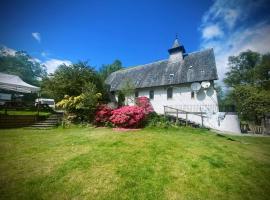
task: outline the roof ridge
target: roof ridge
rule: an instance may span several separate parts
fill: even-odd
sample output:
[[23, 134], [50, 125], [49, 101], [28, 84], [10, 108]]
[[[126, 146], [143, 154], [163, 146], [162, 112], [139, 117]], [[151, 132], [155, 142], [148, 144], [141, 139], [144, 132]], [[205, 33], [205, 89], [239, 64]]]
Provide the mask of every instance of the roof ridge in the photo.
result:
[[[158, 63], [168, 61], [168, 59], [162, 59], [164, 60], [160, 60], [145, 64], [135, 66], [124, 68], [126, 69], [121, 69], [115, 72], [121, 72], [129, 70], [136, 68], [143, 67], [149, 65]], [[114, 71], [113, 73], [115, 73]]]
[[192, 54], [199, 53], [206, 51], [213, 50], [212, 46], [211, 48], [202, 49], [197, 51], [194, 51], [190, 53], [188, 53], [188, 55]]

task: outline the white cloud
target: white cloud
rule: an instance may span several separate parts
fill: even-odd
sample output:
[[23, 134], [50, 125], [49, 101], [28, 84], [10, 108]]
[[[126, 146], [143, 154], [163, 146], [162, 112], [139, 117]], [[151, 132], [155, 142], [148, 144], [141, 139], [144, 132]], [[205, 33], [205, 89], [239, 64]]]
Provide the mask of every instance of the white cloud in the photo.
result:
[[16, 52], [17, 51], [11, 48], [9, 48], [5, 46], [1, 46], [0, 49], [0, 53], [5, 56], [15, 56]]
[[71, 61], [67, 60], [51, 59], [49, 60], [48, 60], [43, 63], [46, 67], [47, 69], [47, 73], [50, 74], [50, 73], [54, 73], [54, 72], [58, 66], [62, 64], [71, 65], [72, 63]]
[[29, 61], [34, 62], [41, 63], [41, 60], [37, 58], [32, 58], [30, 59], [29, 60]]
[[43, 51], [42, 53], [41, 51], [41, 56], [46, 58], [51, 54], [45, 51]]
[[39, 42], [40, 44], [41, 40], [41, 34], [37, 32], [33, 32], [32, 34], [33, 38]]
[[218, 25], [211, 25], [209, 26], [205, 26], [207, 27], [203, 28], [202, 33], [202, 37], [205, 39], [209, 39], [217, 37], [221, 37], [223, 34], [223, 32]]
[[[270, 21], [265, 20], [263, 17], [259, 20], [257, 19], [253, 24], [251, 22], [256, 13], [260, 12], [260, 10], [265, 2], [264, 0], [257, 1], [255, 5], [252, 0], [216, 0], [210, 8], [204, 15], [202, 18], [202, 23], [199, 29], [201, 32], [201, 41], [200, 48], [214, 48], [219, 79], [223, 80], [225, 74], [228, 70], [228, 56], [237, 55], [241, 52], [249, 49], [255, 51], [262, 53], [270, 52]], [[213, 28], [209, 29], [212, 23], [223, 29], [222, 37], [214, 37], [218, 35], [218, 31]]]

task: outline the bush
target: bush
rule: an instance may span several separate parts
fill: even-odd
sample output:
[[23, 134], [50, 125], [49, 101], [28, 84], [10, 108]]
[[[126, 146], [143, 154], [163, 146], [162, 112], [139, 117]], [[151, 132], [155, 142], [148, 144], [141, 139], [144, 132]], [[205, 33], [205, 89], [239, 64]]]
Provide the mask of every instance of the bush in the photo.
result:
[[100, 100], [102, 96], [101, 93], [97, 93], [94, 85], [93, 84], [89, 84], [89, 86], [81, 95], [77, 96], [71, 96], [65, 95], [65, 96], [61, 101], [56, 104], [57, 107], [64, 109], [67, 114], [68, 115], [72, 115], [72, 119], [71, 122], [75, 122], [90, 121], [93, 119], [95, 110], [99, 100]]
[[154, 110], [148, 98], [146, 97], [140, 97], [136, 98], [136, 105], [143, 108], [144, 109], [144, 113], [147, 115], [150, 113], [154, 112]]
[[110, 118], [110, 120], [115, 126], [123, 128], [134, 128], [139, 127], [141, 123], [144, 119], [146, 115], [145, 114], [144, 109], [138, 106], [126, 106], [122, 107], [112, 111], [112, 115]]
[[110, 118], [112, 114], [112, 109], [108, 106], [104, 104], [103, 104], [99, 106], [98, 107], [95, 113], [95, 123], [98, 125], [106, 125], [109, 121]]
[[157, 113], [154, 112], [150, 113], [147, 117], [147, 119], [145, 123], [146, 126], [151, 127], [164, 128], [175, 127], [175, 124], [171, 122], [168, 118], [162, 115], [158, 115]]

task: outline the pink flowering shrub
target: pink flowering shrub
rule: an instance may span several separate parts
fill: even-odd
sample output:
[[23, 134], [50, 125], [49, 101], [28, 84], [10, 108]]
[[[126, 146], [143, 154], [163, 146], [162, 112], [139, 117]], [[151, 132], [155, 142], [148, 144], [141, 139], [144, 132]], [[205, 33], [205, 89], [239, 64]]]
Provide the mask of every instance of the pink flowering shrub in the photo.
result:
[[145, 114], [147, 115], [152, 112], [154, 112], [154, 110], [148, 98], [146, 97], [139, 97], [137, 98], [136, 99], [136, 105], [144, 109]]
[[98, 124], [103, 124], [103, 125], [107, 122], [109, 122], [109, 118], [111, 117], [112, 113], [112, 109], [106, 105], [105, 104], [98, 106], [98, 107], [95, 113], [95, 123]]
[[138, 127], [145, 117], [146, 116], [143, 108], [138, 106], [126, 106], [122, 107], [112, 111], [112, 116], [109, 118], [110, 120], [115, 126], [123, 128], [133, 128]]

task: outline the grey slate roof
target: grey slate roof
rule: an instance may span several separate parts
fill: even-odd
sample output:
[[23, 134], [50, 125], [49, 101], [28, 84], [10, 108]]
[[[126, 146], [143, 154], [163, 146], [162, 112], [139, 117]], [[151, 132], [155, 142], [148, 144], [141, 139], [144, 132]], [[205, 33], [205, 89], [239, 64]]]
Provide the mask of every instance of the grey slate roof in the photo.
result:
[[114, 72], [107, 78], [105, 82], [110, 86], [110, 91], [116, 91], [121, 89], [127, 80], [131, 80], [136, 88], [144, 88], [158, 86], [176, 85], [179, 84], [187, 83], [205, 81], [216, 80], [218, 79], [215, 60], [213, 49], [209, 49], [198, 52], [190, 53], [184, 57], [183, 61], [173, 62], [169, 60], [163, 60], [147, 64], [134, 67], [128, 68]]

